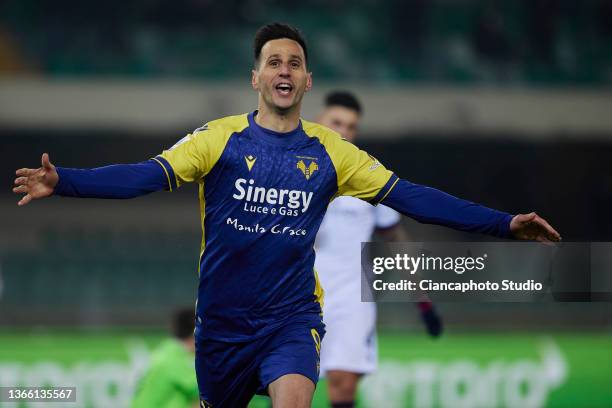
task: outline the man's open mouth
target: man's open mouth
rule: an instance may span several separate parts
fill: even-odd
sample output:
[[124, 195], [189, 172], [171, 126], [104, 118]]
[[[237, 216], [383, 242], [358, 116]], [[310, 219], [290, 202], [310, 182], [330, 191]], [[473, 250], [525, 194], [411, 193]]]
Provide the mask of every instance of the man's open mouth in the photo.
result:
[[275, 89], [282, 95], [288, 95], [292, 92], [293, 88], [293, 87], [291, 84], [287, 83], [280, 83], [276, 85]]

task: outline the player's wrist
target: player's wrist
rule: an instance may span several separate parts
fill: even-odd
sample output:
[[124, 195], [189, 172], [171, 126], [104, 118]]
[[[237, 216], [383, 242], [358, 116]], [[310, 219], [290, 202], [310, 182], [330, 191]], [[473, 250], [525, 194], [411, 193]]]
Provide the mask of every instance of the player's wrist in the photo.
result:
[[515, 215], [509, 214], [505, 214], [501, 222], [501, 230], [500, 237], [502, 238], [515, 239], [514, 232], [513, 234], [512, 227], [512, 222], [515, 217]]
[[71, 192], [70, 175], [69, 169], [60, 167], [54, 167], [57, 174], [58, 179], [54, 186], [52, 186], [53, 191], [52, 193], [53, 195], [64, 196], [73, 195], [69, 193]]

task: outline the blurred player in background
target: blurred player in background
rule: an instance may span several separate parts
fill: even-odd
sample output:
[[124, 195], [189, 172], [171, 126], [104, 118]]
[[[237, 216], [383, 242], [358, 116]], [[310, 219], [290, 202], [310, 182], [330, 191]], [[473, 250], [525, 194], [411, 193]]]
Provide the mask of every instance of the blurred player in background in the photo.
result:
[[172, 331], [173, 337], [162, 342], [156, 350], [152, 353], [150, 365], [144, 375], [139, 381], [132, 404], [132, 408], [148, 408], [152, 407], [175, 408], [191, 408], [199, 406], [199, 393], [194, 368], [194, 360], [195, 346], [194, 331], [195, 327], [192, 308], [187, 308], [178, 311], [174, 314], [172, 322]]
[[[361, 242], [369, 241], [375, 231], [385, 241], [408, 241], [408, 236], [400, 223], [400, 214], [384, 205], [373, 206], [361, 200], [347, 196], [337, 198], [329, 205], [315, 242], [316, 253], [315, 268], [318, 272], [325, 295], [323, 314], [327, 332], [321, 346], [321, 374], [327, 378], [329, 398], [333, 408], [350, 408], [354, 406], [359, 379], [365, 374], [373, 372], [377, 366], [376, 307], [375, 302], [361, 302]], [[316, 121], [337, 132], [349, 142], [354, 144], [362, 114], [361, 104], [352, 93], [337, 91], [326, 96], [324, 109]], [[427, 331], [433, 336], [438, 336], [442, 331], [441, 320], [427, 298], [418, 303]]]
[[318, 378], [320, 342], [326, 332], [321, 317], [323, 292], [314, 269], [314, 241], [329, 202], [336, 196], [350, 195], [375, 204], [383, 203], [417, 220], [505, 238], [558, 241], [561, 237], [549, 224], [534, 213], [514, 215], [488, 208], [400, 178], [376, 160], [324, 126], [300, 119], [303, 95], [312, 88], [312, 73], [307, 69], [308, 57], [305, 39], [297, 29], [276, 22], [260, 28], [255, 36], [251, 85], [258, 95], [257, 109], [249, 113], [214, 120], [197, 129], [158, 156], [140, 163], [112, 165], [94, 169], [74, 169], [54, 166], [45, 152], [39, 169], [24, 168], [17, 170], [14, 192], [23, 195], [18, 205], [53, 195], [102, 198], [131, 198], [162, 190], [173, 190], [188, 182], [199, 182], [201, 218], [203, 231], [196, 322], [196, 370], [203, 407], [227, 407], [246, 406], [255, 393], [269, 394], [275, 407], [305, 408], [310, 406]]

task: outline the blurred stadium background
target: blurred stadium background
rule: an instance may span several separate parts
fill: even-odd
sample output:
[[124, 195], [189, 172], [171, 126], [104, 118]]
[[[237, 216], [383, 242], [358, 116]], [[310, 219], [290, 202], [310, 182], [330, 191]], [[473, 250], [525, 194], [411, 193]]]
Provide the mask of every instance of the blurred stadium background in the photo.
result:
[[[77, 384], [81, 407], [126, 407], [137, 376], [147, 364], [149, 352], [164, 336], [171, 311], [195, 300], [200, 232], [196, 191], [192, 185], [177, 193], [156, 195], [125, 202], [57, 198], [18, 209], [10, 192], [15, 168], [38, 164], [41, 152], [49, 152], [54, 163], [69, 167], [89, 167], [116, 162], [135, 162], [151, 157], [203, 123], [220, 116], [253, 110], [257, 96], [250, 90], [251, 42], [256, 27], [276, 19], [301, 27], [309, 40], [315, 88], [305, 99], [304, 118], [313, 119], [327, 90], [345, 88], [359, 94], [366, 110], [361, 145], [402, 176], [511, 213], [535, 209], [557, 227], [566, 241], [612, 241], [612, 41], [612, 0], [427, 0], [395, 1], [161, 0], [108, 1], [104, 2], [5, 0], [0, 2], [0, 166], [6, 186], [0, 193], [0, 385]], [[612, 308], [609, 303], [501, 304], [439, 304], [447, 328], [443, 338], [434, 342], [426, 337], [410, 304], [381, 304], [379, 314], [381, 369], [362, 385], [361, 407], [612, 407]], [[484, 239], [404, 220], [413, 238], [419, 241]], [[325, 406], [324, 386], [318, 387], [315, 406]]]

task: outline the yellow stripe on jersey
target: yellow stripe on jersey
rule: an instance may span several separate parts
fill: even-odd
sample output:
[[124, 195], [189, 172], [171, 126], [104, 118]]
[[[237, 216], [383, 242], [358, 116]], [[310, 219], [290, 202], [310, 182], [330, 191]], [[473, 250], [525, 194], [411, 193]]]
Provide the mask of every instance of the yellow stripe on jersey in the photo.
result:
[[378, 203], [382, 202], [388, 195], [395, 186], [400, 179], [398, 178], [396, 178], [394, 182], [392, 184], [384, 194], [380, 200], [378, 200]]
[[199, 260], [198, 265], [198, 277], [200, 277], [200, 267], [203, 254], [206, 246], [205, 222], [205, 217], [206, 213], [205, 210], [206, 206], [205, 199], [205, 187], [204, 182], [199, 182], [199, 200], [200, 204], [201, 224], [202, 233], [201, 248]]
[[172, 192], [172, 185], [168, 171], [161, 161], [160, 160], [156, 158], [152, 158], [152, 160], [156, 161], [162, 168], [163, 169], [165, 174], [166, 174], [167, 179], [169, 188], [169, 191]]
[[241, 115], [231, 116], [212, 121], [208, 123], [182, 139], [169, 149], [164, 151], [160, 156], [168, 162], [172, 168], [176, 179], [177, 187], [188, 182], [200, 182], [199, 191], [202, 235], [200, 261], [206, 247], [205, 222], [205, 187], [203, 178], [210, 172], [221, 156], [231, 136], [242, 131], [248, 127], [247, 113]]
[[387, 169], [374, 158], [351, 143], [341, 138], [339, 134], [319, 124], [302, 120], [302, 124], [304, 131], [308, 136], [317, 138], [325, 148], [336, 170], [338, 190], [336, 196], [352, 196], [367, 201], [373, 200], [394, 174]]
[[324, 301], [324, 289], [323, 289], [319, 279], [317, 271], [313, 268], [313, 271], [315, 279], [315, 291], [314, 289], [315, 302], [317, 302], [320, 304], [321, 310], [323, 309]]
[[317, 330], [314, 328], [311, 329], [311, 333], [314, 343], [315, 343], [315, 347], [317, 354], [320, 354], [321, 343], [321, 339], [319, 334]]
[[169, 149], [164, 151], [160, 156], [169, 162], [174, 172], [178, 187], [182, 184], [201, 180], [213, 167], [219, 159], [231, 135], [243, 131], [248, 125], [247, 113], [241, 115], [231, 116], [212, 121], [182, 139]]

